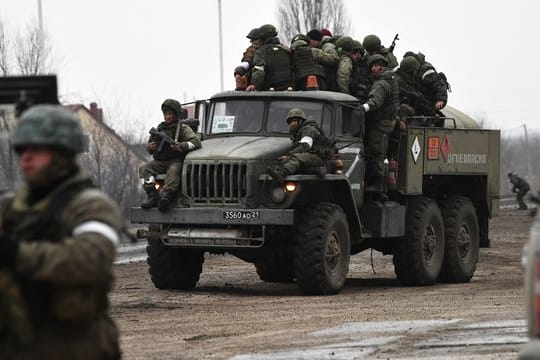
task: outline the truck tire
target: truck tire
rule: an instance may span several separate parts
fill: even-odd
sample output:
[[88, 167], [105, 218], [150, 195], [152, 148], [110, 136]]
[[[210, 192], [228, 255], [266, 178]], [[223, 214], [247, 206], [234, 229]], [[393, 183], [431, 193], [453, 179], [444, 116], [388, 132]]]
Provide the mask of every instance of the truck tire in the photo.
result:
[[280, 256], [277, 256], [270, 259], [255, 262], [255, 267], [258, 275], [261, 280], [267, 282], [284, 282], [286, 283], [293, 282], [294, 278], [294, 267], [292, 259]]
[[442, 204], [442, 208], [445, 228], [445, 251], [443, 264], [440, 276], [440, 280], [444, 282], [459, 283], [464, 283], [469, 281], [473, 276], [475, 271], [479, 253], [479, 225], [475, 207], [468, 197], [456, 196], [450, 198]]
[[338, 205], [330, 203], [318, 203], [308, 207], [300, 214], [295, 235], [295, 245], [294, 266], [296, 281], [300, 289], [304, 294], [315, 295], [328, 295], [338, 293], [344, 285], [348, 271], [350, 256], [350, 240], [347, 219], [343, 209]]
[[156, 288], [161, 289], [188, 290], [193, 289], [198, 281], [202, 270], [202, 265], [204, 261], [204, 252], [199, 250], [181, 249], [167, 247], [162, 244], [160, 239], [148, 240], [147, 251], [147, 261], [152, 282]]
[[435, 201], [424, 197], [419, 197], [409, 201], [406, 218], [406, 230], [404, 239], [400, 239], [393, 256], [394, 269], [398, 279], [403, 285], [410, 286], [422, 286], [434, 284], [438, 279], [442, 266], [444, 254], [444, 232], [443, 221], [440, 209]]

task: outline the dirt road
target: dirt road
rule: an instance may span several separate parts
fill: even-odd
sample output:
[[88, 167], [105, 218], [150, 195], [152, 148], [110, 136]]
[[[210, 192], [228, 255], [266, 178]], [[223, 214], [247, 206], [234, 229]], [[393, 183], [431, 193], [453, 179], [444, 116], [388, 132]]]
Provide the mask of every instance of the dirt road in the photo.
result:
[[473, 358], [514, 359], [521, 344], [525, 341], [524, 305], [520, 259], [523, 244], [526, 240], [531, 219], [527, 212], [505, 209], [491, 223], [492, 248], [480, 250], [480, 260], [474, 277], [469, 284], [439, 284], [429, 287], [402, 287], [396, 282], [391, 257], [373, 251], [371, 266], [370, 251], [353, 256], [346, 286], [339, 295], [324, 297], [301, 296], [294, 284], [264, 283], [258, 278], [253, 266], [229, 256], [207, 256], [201, 278], [196, 289], [190, 292], [160, 291], [152, 287], [145, 262], [116, 266], [116, 286], [111, 296], [112, 314], [120, 328], [125, 359], [338, 359]]

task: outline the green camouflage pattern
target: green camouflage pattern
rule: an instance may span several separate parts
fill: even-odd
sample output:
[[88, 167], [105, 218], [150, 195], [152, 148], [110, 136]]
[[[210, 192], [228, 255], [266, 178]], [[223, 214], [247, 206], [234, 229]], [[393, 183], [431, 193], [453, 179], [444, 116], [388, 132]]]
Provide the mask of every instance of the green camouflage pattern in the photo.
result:
[[[35, 340], [31, 346], [22, 347], [12, 338], [0, 337], [0, 359], [119, 359], [119, 340], [118, 331], [108, 314], [107, 294], [112, 287], [115, 241], [114, 234], [118, 235], [124, 227], [124, 221], [118, 206], [97, 188], [87, 188], [77, 193], [63, 204], [58, 204], [58, 216], [49, 229], [38, 228], [53, 199], [70, 187], [88, 182], [88, 177], [79, 172], [66, 180], [40, 200], [32, 204], [28, 204], [29, 190], [25, 184], [17, 190], [14, 196], [0, 200], [0, 219], [12, 219], [10, 229], [11, 235], [20, 245], [13, 273], [18, 282], [23, 298], [19, 306], [26, 304], [35, 332]], [[78, 225], [99, 222], [113, 232], [83, 231], [74, 235], [73, 231]], [[4, 278], [5, 283], [12, 293], [10, 303], [16, 302], [16, 291], [8, 279]], [[11, 315], [20, 317], [21, 311], [16, 309]], [[13, 305], [3, 304], [11, 311]], [[25, 326], [22, 330], [15, 329], [10, 331], [27, 331]], [[27, 340], [28, 333], [22, 333]]]
[[181, 110], [181, 105], [177, 100], [171, 99], [167, 99], [162, 103], [161, 108], [163, 112], [167, 110], [171, 111], [178, 117], [180, 116]]
[[18, 124], [14, 132], [12, 143], [16, 151], [20, 151], [25, 146], [32, 145], [58, 147], [74, 153], [79, 153], [83, 151], [85, 142], [82, 127], [76, 115], [72, 112], [58, 105], [36, 105], [24, 112], [21, 116]]
[[11, 273], [6, 270], [0, 270], [0, 332], [3, 328], [7, 332], [7, 336], [11, 338], [17, 345], [22, 347], [31, 345], [35, 339], [35, 330], [29, 318], [28, 309], [21, 293], [21, 290], [14, 277]]

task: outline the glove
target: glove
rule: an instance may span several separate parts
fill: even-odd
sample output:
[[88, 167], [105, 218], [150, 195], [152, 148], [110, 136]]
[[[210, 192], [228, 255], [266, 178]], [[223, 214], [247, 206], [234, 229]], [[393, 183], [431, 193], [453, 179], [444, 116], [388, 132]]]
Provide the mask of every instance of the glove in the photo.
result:
[[185, 142], [176, 142], [173, 146], [174, 150], [175, 150], [182, 153], [187, 152], [188, 148], [188, 144]]
[[20, 247], [19, 243], [13, 240], [10, 236], [6, 235], [0, 235], [0, 269], [5, 268], [13, 268], [15, 265], [15, 261]]

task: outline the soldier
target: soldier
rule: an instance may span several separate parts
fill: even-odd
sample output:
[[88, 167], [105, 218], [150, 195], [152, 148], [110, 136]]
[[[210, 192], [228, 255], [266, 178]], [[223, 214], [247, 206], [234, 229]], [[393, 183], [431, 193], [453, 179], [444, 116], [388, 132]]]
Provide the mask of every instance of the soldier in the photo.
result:
[[369, 184], [366, 191], [379, 193], [383, 191], [384, 165], [384, 159], [386, 158], [387, 138], [394, 128], [399, 104], [399, 91], [396, 77], [393, 71], [387, 68], [389, 63], [386, 58], [378, 53], [368, 58], [368, 62], [374, 78], [374, 81], [368, 95], [368, 100], [362, 106], [366, 114], [366, 137], [365, 141], [367, 149], [368, 158], [366, 166], [366, 180]]
[[323, 28], [324, 32], [314, 29], [307, 33], [307, 37], [309, 38], [309, 46], [313, 48], [319, 48], [324, 52], [324, 56], [319, 55], [319, 62], [324, 66], [326, 85], [328, 90], [333, 91], [338, 91], [338, 88], [336, 76], [337, 67], [340, 60], [340, 56], [333, 41], [332, 35], [329, 30]]
[[446, 77], [441, 77], [442, 73], [438, 73], [430, 62], [425, 61], [425, 55], [421, 53], [416, 54], [413, 52], [409, 51], [405, 53], [404, 57], [412, 56], [417, 60], [420, 65], [420, 67], [416, 74], [416, 86], [425, 97], [429, 101], [433, 104], [436, 110], [441, 110], [446, 106], [448, 98], [448, 90], [449, 86], [446, 80]]
[[392, 69], [398, 66], [398, 62], [397, 59], [390, 48], [385, 48], [387, 47], [382, 46], [380, 38], [376, 35], [372, 34], [371, 35], [367, 35], [364, 39], [362, 44], [369, 55], [379, 54], [383, 56], [387, 59], [389, 65], [388, 67]]
[[250, 40], [250, 45], [243, 54], [240, 65], [236, 67], [234, 71], [235, 83], [236, 84], [235, 89], [237, 91], [244, 91], [250, 83], [251, 79], [251, 69], [253, 66], [253, 59], [255, 51], [260, 47], [261, 43], [259, 36], [259, 28], [255, 28], [250, 31], [246, 37]]
[[[147, 199], [141, 205], [142, 208], [149, 208], [158, 206], [159, 210], [164, 211], [168, 210], [171, 203], [177, 196], [180, 186], [182, 165], [186, 154], [191, 151], [201, 147], [201, 142], [196, 133], [192, 130], [190, 126], [180, 122], [181, 106], [179, 102], [173, 99], [166, 99], [163, 103], [161, 107], [163, 114], [164, 121], [159, 124], [157, 130], [164, 133], [174, 140], [174, 144], [166, 143], [163, 138], [156, 134], [150, 135], [147, 145], [148, 152], [153, 155], [154, 160], [142, 165], [139, 169], [139, 175], [144, 181], [143, 188], [147, 195]], [[155, 187], [155, 176], [162, 173], [167, 173], [162, 190], [159, 194]], [[184, 207], [190, 206], [186, 199], [181, 196], [177, 206]]]
[[276, 182], [283, 183], [284, 177], [312, 168], [320, 167], [324, 165], [324, 161], [329, 159], [333, 151], [332, 144], [315, 121], [307, 120], [304, 111], [298, 108], [293, 108], [288, 111], [287, 122], [290, 128], [291, 139], [293, 143], [292, 149], [278, 159], [282, 164], [273, 168], [268, 166], [267, 171], [268, 173]]
[[364, 50], [361, 44], [348, 36], [342, 36], [336, 41], [336, 45], [341, 55], [339, 64], [337, 70], [337, 82], [339, 91], [345, 93], [350, 94], [358, 98], [362, 101], [366, 101], [369, 88], [371, 75], [364, 54]]
[[277, 29], [272, 25], [269, 24], [259, 27], [259, 37], [261, 40], [261, 47], [255, 51], [251, 79], [251, 84], [247, 87], [246, 91], [265, 90], [273, 89], [278, 91], [292, 89], [293, 84], [290, 66], [290, 50], [286, 47], [282, 45], [277, 37]]
[[401, 62], [399, 67], [396, 71], [400, 92], [400, 113], [405, 116], [421, 115], [424, 116], [443, 116], [435, 109], [435, 105], [425, 98], [425, 97], [418, 88], [416, 76], [421, 66], [414, 56], [405, 56]]
[[[18, 156], [19, 165], [24, 183], [14, 194], [0, 199], [0, 271], [12, 273], [24, 304], [18, 304], [18, 308], [25, 308], [29, 326], [22, 332], [13, 332], [19, 323], [0, 323], [0, 359], [121, 359], [118, 330], [108, 313], [107, 293], [111, 290], [113, 275], [112, 268], [120, 232], [124, 226], [123, 219], [117, 204], [93, 186], [89, 178], [81, 173], [76, 161], [76, 155], [82, 152], [85, 140], [80, 123], [74, 114], [58, 105], [37, 105], [23, 113], [13, 135], [13, 147]], [[0, 321], [4, 319], [1, 315], [6, 309], [0, 309]], [[16, 315], [23, 319], [23, 312]]]
[[[247, 87], [249, 84], [248, 69], [243, 65], [239, 65], [241, 66], [237, 66], [234, 70], [235, 86], [235, 91], [245, 91]], [[248, 63], [243, 63], [246, 64]]]
[[291, 59], [291, 66], [294, 82], [295, 80], [295, 90], [310, 90], [309, 86], [313, 86], [312, 84], [308, 84], [307, 80], [309, 76], [315, 76], [317, 80], [316, 88], [320, 90], [326, 90], [325, 73], [324, 66], [318, 61], [325, 56], [321, 49], [308, 47], [309, 39], [306, 35], [299, 34], [293, 37], [291, 45], [291, 50], [292, 54]]
[[241, 60], [242, 63], [247, 62], [251, 68], [253, 65], [253, 58], [256, 51], [260, 46], [261, 45], [261, 41], [259, 37], [259, 28], [255, 28], [250, 31], [246, 37], [250, 40], [250, 45], [243, 54], [243, 56]]
[[512, 185], [512, 192], [516, 194], [516, 199], [519, 205], [519, 209], [524, 210], [528, 209], [527, 205], [523, 200], [524, 197], [530, 189], [530, 186], [526, 180], [522, 178], [517, 175], [510, 172], [508, 174], [509, 180]]

